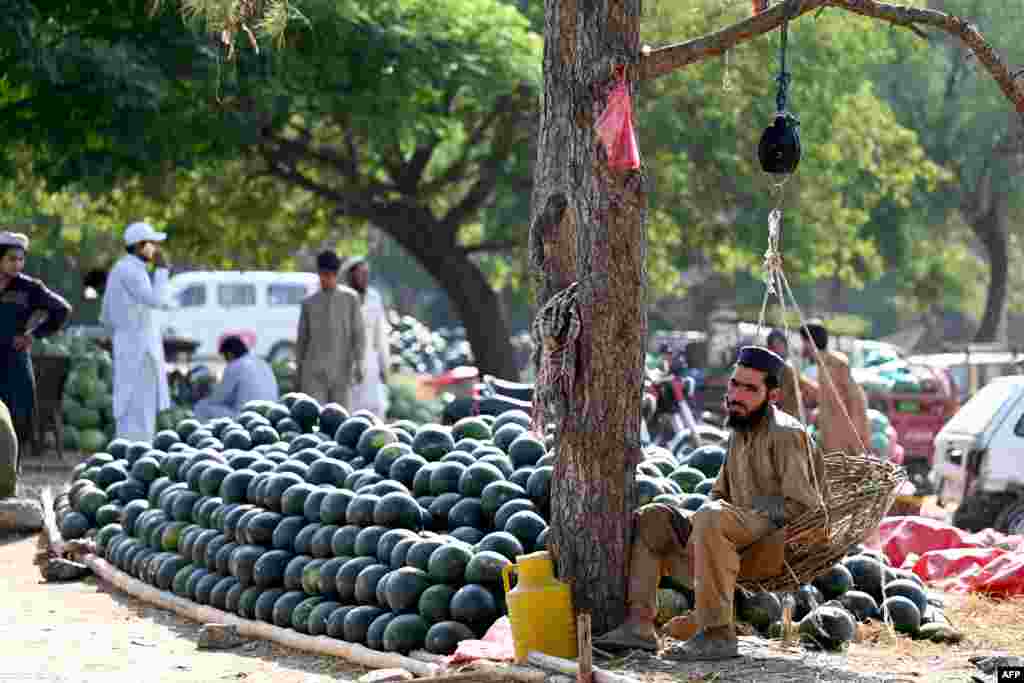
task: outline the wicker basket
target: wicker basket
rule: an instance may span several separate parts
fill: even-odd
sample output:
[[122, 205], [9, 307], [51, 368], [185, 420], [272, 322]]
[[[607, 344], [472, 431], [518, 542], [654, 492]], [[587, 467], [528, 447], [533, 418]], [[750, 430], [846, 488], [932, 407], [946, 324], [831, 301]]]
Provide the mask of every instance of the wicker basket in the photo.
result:
[[[852, 455], [837, 452], [824, 455], [826, 486], [825, 510], [817, 510], [806, 513], [786, 526], [786, 565], [781, 574], [770, 579], [753, 582], [739, 581], [740, 585], [749, 590], [782, 591], [793, 591], [826, 572], [849, 551], [850, 547], [863, 541], [889, 512], [894, 502], [897, 490], [907, 479], [906, 471], [900, 466], [868, 454]], [[827, 531], [827, 541], [808, 543], [801, 539], [811, 535], [819, 536], [824, 527]]]

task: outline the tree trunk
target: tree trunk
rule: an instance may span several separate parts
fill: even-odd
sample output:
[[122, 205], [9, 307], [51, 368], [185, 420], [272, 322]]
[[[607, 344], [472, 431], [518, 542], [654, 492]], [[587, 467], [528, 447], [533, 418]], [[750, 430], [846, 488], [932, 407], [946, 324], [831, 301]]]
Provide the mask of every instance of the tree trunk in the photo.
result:
[[635, 64], [638, 59], [640, 0], [545, 0], [544, 94], [534, 183], [531, 261], [539, 280], [539, 305], [574, 281], [579, 281], [578, 302], [582, 327], [578, 341], [575, 382], [567, 416], [558, 424], [556, 469], [552, 482], [551, 542], [561, 578], [573, 581], [575, 607], [592, 611], [594, 633], [602, 632], [620, 623], [625, 605], [635, 467], [642, 455], [639, 438], [644, 342], [646, 335], [646, 198], [642, 173], [611, 171], [594, 128], [615, 83], [615, 66]]
[[1007, 198], [1003, 196], [993, 197], [991, 209], [983, 216], [971, 222], [971, 227], [986, 250], [990, 269], [990, 276], [984, 312], [979, 328], [975, 336], [976, 342], [992, 342], [999, 341], [1004, 330], [1006, 302], [1008, 287], [1008, 235], [1005, 223]]
[[379, 223], [432, 276], [446, 293], [466, 330], [466, 334], [480, 372], [511, 380], [518, 380], [519, 374], [509, 326], [498, 296], [479, 268], [457, 244], [454, 235], [445, 230], [427, 210], [409, 210], [398, 216], [378, 217]]

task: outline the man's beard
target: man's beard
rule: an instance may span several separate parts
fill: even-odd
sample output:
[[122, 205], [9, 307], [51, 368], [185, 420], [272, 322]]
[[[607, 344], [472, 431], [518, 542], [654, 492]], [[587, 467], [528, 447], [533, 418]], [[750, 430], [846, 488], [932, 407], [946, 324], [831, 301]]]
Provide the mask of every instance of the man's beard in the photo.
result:
[[727, 419], [726, 426], [736, 431], [747, 432], [751, 431], [763, 421], [767, 415], [770, 407], [770, 403], [766, 398], [760, 406], [746, 415], [736, 415], [730, 412]]

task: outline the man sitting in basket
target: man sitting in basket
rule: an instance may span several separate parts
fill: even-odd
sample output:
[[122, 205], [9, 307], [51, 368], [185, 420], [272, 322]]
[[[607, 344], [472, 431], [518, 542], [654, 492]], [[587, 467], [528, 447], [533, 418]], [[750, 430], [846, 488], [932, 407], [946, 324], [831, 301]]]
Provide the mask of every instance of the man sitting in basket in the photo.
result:
[[657, 588], [664, 574], [695, 591], [697, 634], [674, 649], [673, 657], [684, 660], [714, 660], [738, 656], [738, 646], [733, 623], [733, 601], [737, 578], [752, 580], [771, 578], [782, 573], [785, 544], [784, 522], [823, 506], [824, 464], [821, 454], [800, 421], [771, 405], [778, 399], [780, 376], [785, 360], [764, 347], [750, 346], [742, 348], [728, 385], [726, 402], [731, 430], [727, 458], [711, 492], [711, 501], [695, 512], [660, 503], [644, 505], [634, 513], [634, 532], [629, 569], [626, 623], [593, 641], [598, 648], [658, 650], [658, 639], [655, 627]]

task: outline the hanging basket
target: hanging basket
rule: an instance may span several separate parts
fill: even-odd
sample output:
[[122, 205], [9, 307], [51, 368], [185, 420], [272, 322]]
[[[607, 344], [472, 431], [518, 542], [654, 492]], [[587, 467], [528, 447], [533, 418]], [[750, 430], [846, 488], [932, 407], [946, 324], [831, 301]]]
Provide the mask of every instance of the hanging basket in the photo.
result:
[[[754, 591], [792, 591], [825, 573], [848, 553], [851, 546], [859, 543], [877, 528], [894, 503], [898, 489], [908, 479], [903, 467], [868, 454], [856, 455], [835, 452], [823, 456], [826, 482], [825, 510], [810, 511], [785, 526], [786, 544], [785, 565], [781, 574], [765, 580], [737, 582], [744, 588]], [[827, 542], [807, 543], [800, 540], [825, 527], [827, 522]]]

